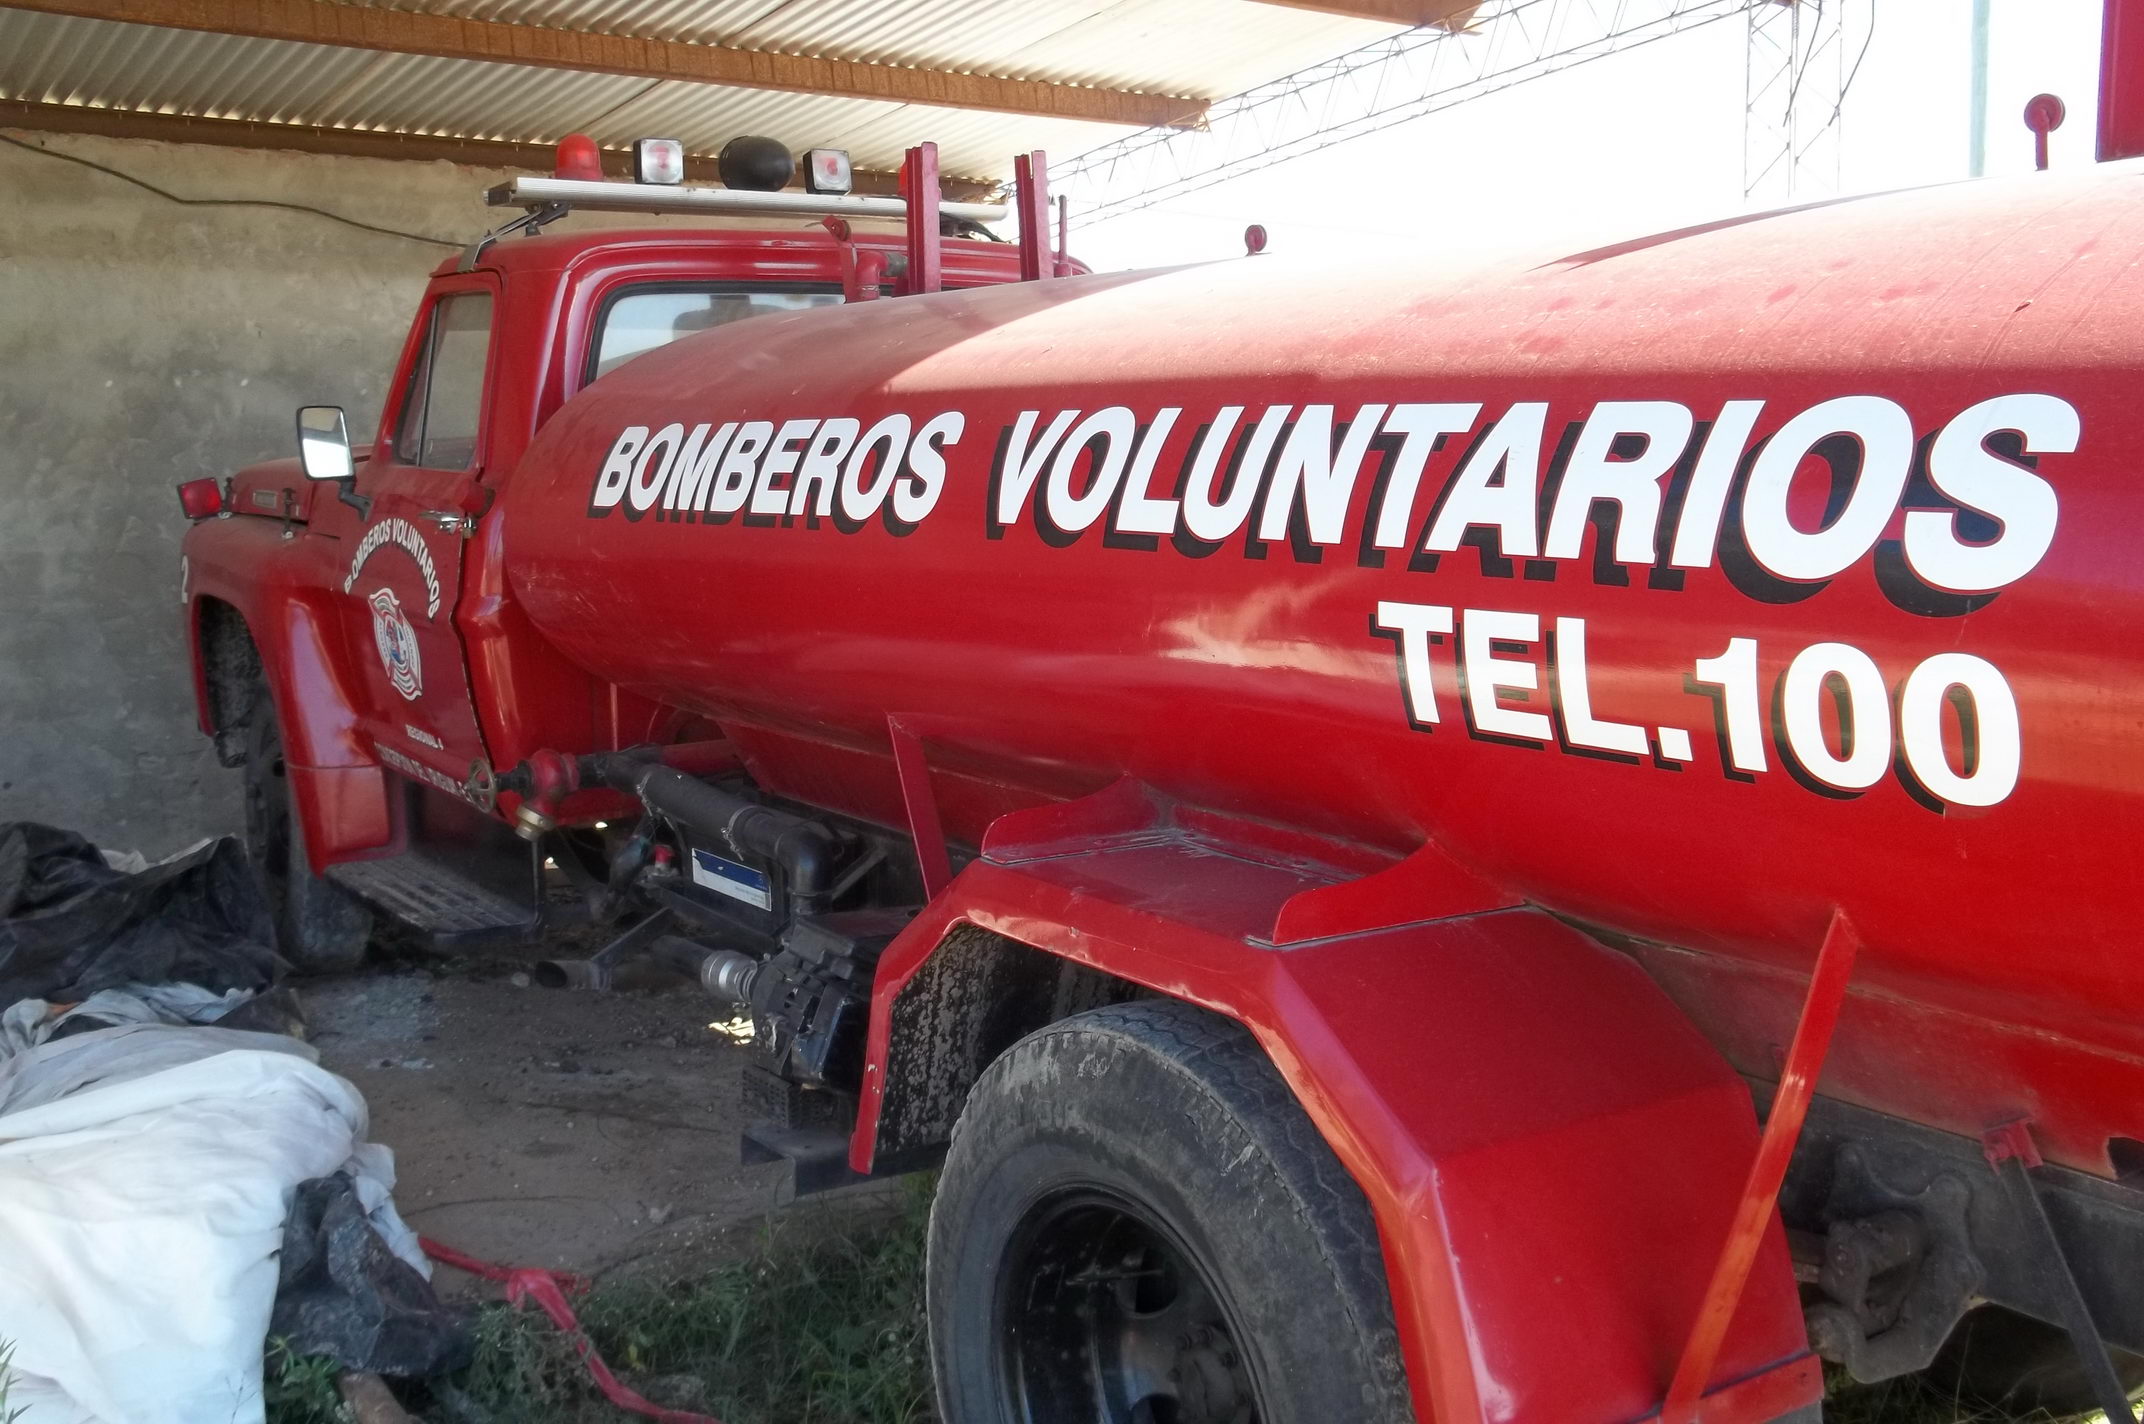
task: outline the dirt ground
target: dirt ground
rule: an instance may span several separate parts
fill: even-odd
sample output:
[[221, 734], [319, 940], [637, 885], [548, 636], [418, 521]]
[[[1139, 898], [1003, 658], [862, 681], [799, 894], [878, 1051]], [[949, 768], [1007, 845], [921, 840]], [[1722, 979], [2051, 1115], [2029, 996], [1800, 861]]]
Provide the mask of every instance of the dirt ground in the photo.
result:
[[[396, 1153], [398, 1209], [419, 1233], [491, 1262], [575, 1270], [593, 1276], [723, 1258], [753, 1243], [776, 1206], [783, 1167], [739, 1164], [739, 1073], [750, 1055], [721, 1008], [683, 978], [646, 965], [608, 994], [533, 987], [525, 970], [551, 950], [533, 946], [470, 958], [401, 957], [357, 975], [299, 981], [297, 986], [322, 1064], [356, 1084], [371, 1106], [371, 1137]], [[789, 1224], [836, 1228], [849, 1218], [890, 1209], [889, 1189], [874, 1184], [808, 1200], [779, 1214]], [[452, 1294], [471, 1288], [469, 1278], [443, 1268], [439, 1283]]]

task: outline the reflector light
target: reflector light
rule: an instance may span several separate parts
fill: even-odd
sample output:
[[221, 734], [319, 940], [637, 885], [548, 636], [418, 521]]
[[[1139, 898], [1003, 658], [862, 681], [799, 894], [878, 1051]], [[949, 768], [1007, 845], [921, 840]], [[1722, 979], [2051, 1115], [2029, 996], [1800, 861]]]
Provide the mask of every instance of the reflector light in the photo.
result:
[[850, 156], [846, 151], [828, 148], [820, 148], [807, 151], [805, 185], [808, 192], [816, 194], [848, 194], [852, 188], [852, 173]]
[[594, 140], [587, 135], [575, 133], [565, 136], [557, 145], [554, 176], [561, 179], [599, 182], [603, 180], [600, 151]]
[[177, 489], [183, 512], [189, 520], [196, 521], [213, 517], [223, 510], [223, 497], [219, 481], [211, 476], [182, 482]]
[[645, 138], [635, 142], [633, 149], [635, 178], [639, 183], [673, 185], [681, 183], [684, 177], [684, 149], [681, 141], [673, 139]]

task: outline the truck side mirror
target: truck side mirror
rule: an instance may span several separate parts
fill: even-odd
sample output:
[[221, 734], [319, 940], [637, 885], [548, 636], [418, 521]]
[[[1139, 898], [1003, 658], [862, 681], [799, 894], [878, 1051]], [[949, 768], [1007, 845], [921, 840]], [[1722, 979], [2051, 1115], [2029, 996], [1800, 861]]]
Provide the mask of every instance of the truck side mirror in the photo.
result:
[[301, 464], [305, 475], [311, 480], [340, 481], [354, 477], [354, 463], [343, 409], [336, 406], [306, 406], [299, 409], [295, 418]]

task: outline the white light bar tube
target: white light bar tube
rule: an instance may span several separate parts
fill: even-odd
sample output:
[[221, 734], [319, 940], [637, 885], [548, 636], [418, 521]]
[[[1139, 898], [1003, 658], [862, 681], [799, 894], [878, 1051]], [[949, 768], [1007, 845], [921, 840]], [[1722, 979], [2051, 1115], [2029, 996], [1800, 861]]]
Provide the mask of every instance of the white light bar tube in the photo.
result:
[[[901, 219], [906, 216], [906, 200], [891, 196], [819, 195], [790, 191], [756, 191], [696, 186], [665, 186], [521, 176], [486, 191], [486, 203], [492, 206], [533, 207], [553, 202], [584, 210], [656, 213], [699, 213], [713, 215], [828, 215]], [[948, 202], [939, 205], [942, 215], [982, 223], [1001, 221], [1008, 211], [1002, 205]]]

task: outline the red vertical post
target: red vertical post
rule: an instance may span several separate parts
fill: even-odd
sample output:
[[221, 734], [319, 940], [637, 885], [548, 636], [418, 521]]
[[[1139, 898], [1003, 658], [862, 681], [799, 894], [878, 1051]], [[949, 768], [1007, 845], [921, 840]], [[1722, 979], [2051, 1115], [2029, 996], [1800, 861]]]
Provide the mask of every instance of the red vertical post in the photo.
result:
[[906, 206], [906, 229], [908, 262], [907, 289], [911, 294], [940, 291], [942, 283], [939, 164], [936, 143], [926, 142], [908, 150], [902, 172], [902, 185]]
[[926, 898], [935, 898], [952, 879], [950, 860], [925, 755], [920, 739], [894, 716], [888, 716], [888, 726], [905, 812], [916, 853]]
[[1803, 1008], [1744, 1192], [1660, 1414], [1661, 1424], [1699, 1424], [1701, 1400], [1768, 1225], [1831, 1042], [1860, 945], [1859, 936], [1843, 913], [1834, 913], [1818, 956]]
[[2144, 155], [2144, 4], [2137, 0], [2104, 0], [2097, 158], [2102, 162]]
[[1033, 281], [1055, 273], [1055, 264], [1050, 258], [1049, 216], [1046, 155], [1039, 150], [1029, 154], [1018, 155], [1014, 158], [1016, 203], [1021, 281]]

